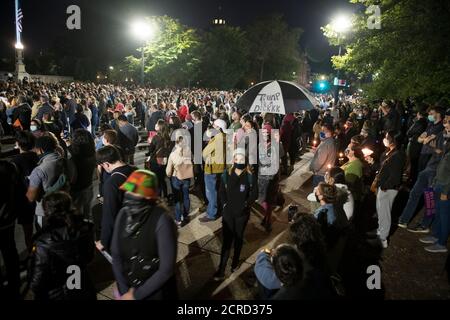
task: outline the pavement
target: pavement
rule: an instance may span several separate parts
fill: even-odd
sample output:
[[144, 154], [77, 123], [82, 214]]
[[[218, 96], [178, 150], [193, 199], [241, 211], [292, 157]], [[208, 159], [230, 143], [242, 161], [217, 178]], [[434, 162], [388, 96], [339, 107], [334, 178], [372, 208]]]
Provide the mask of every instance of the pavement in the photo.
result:
[[[241, 266], [232, 274], [230, 270], [231, 266], [226, 267], [226, 279], [219, 282], [213, 281], [213, 276], [219, 264], [221, 245], [221, 218], [213, 222], [202, 224], [197, 219], [205, 214], [199, 211], [203, 203], [194, 195], [190, 194], [191, 204], [190, 223], [179, 229], [177, 263], [177, 282], [180, 299], [193, 300], [250, 300], [255, 299], [257, 292], [256, 281], [253, 270], [257, 254], [264, 248], [272, 248], [286, 240], [288, 226], [287, 211], [290, 204], [297, 204], [300, 212], [311, 212], [310, 204], [305, 197], [312, 191], [311, 180], [312, 173], [308, 170], [308, 165], [313, 153], [308, 152], [301, 156], [301, 160], [296, 163], [289, 177], [280, 182], [281, 190], [286, 201], [284, 208], [273, 214], [273, 230], [268, 234], [260, 225], [262, 214], [253, 209], [244, 237], [244, 244], [241, 255]], [[446, 254], [431, 254], [424, 251], [422, 246], [418, 241], [418, 235], [400, 229], [393, 232], [388, 250], [384, 250], [382, 257], [382, 280], [385, 290], [385, 299], [450, 299], [450, 290], [444, 270]], [[99, 300], [113, 300], [114, 279], [110, 265], [100, 253], [96, 252], [94, 260], [88, 268], [97, 288]], [[26, 254], [21, 226], [16, 226], [17, 247], [23, 259]], [[142, 169], [145, 158], [145, 142], [135, 156], [135, 163]], [[393, 214], [397, 214], [404, 207], [401, 202]], [[169, 207], [170, 211], [174, 216], [174, 207]], [[94, 191], [99, 184], [95, 180]], [[93, 205], [98, 203], [94, 198]], [[101, 218], [97, 214], [96, 221]], [[25, 272], [21, 275], [25, 278]]]

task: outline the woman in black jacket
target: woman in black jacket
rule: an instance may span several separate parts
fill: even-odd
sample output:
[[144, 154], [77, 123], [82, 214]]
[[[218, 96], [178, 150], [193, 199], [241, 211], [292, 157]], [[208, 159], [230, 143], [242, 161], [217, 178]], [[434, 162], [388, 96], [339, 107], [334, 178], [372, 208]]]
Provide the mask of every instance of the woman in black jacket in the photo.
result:
[[43, 204], [47, 221], [39, 234], [37, 234], [32, 254], [30, 276], [30, 286], [34, 294], [35, 300], [96, 300], [95, 288], [87, 272], [87, 265], [93, 259], [94, 251], [94, 231], [93, 224], [85, 222], [82, 216], [77, 213], [73, 207], [71, 197], [66, 192], [56, 192], [44, 197]]
[[409, 163], [409, 182], [412, 187], [417, 179], [418, 171], [419, 160], [422, 147], [422, 144], [418, 142], [418, 139], [421, 134], [426, 131], [427, 125], [427, 115], [426, 111], [419, 111], [416, 116], [412, 125], [409, 129], [406, 134], [408, 139], [407, 155]]
[[218, 269], [213, 278], [218, 281], [223, 279], [226, 266], [230, 253], [231, 247], [234, 241], [234, 253], [231, 268], [232, 272], [239, 267], [239, 262], [240, 254], [243, 244], [244, 232], [250, 216], [250, 208], [258, 196], [258, 191], [256, 177], [252, 171], [252, 167], [246, 163], [245, 149], [236, 149], [234, 157], [234, 163], [230, 170], [225, 171], [222, 175], [222, 179], [219, 192], [224, 207], [223, 211], [222, 230], [223, 238], [220, 264]]
[[399, 189], [402, 183], [403, 172], [406, 160], [405, 154], [400, 148], [401, 135], [393, 131], [388, 131], [385, 135], [383, 142], [384, 145], [388, 150], [381, 155], [381, 164], [380, 169], [372, 185], [372, 190], [377, 192], [376, 205], [378, 220], [378, 235], [384, 249], [387, 248], [388, 244], [387, 239], [388, 238], [391, 225], [391, 210]]

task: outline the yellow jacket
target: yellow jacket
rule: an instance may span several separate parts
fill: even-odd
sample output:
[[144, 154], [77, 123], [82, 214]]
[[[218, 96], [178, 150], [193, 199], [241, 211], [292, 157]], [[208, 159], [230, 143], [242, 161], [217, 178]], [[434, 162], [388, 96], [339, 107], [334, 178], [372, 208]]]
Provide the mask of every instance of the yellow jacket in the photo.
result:
[[223, 173], [226, 167], [226, 135], [223, 133], [219, 133], [212, 138], [204, 149], [202, 154], [205, 162], [204, 169], [205, 174], [218, 174]]

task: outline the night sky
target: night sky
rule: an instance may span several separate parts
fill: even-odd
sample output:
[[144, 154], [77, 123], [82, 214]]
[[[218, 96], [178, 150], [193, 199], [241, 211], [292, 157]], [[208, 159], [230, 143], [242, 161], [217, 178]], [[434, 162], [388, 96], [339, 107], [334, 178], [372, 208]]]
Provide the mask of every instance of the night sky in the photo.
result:
[[[320, 29], [324, 25], [338, 12], [350, 12], [351, 8], [348, 0], [208, 0], [21, 0], [24, 16], [22, 41], [26, 47], [25, 54], [37, 54], [52, 45], [56, 38], [61, 37], [75, 43], [80, 55], [88, 54], [98, 61], [99, 70], [122, 60], [126, 56], [134, 53], [138, 43], [129, 32], [130, 21], [139, 17], [165, 14], [178, 19], [186, 25], [198, 28], [207, 28], [215, 17], [225, 18], [229, 25], [246, 27], [257, 16], [275, 12], [283, 14], [290, 26], [303, 28], [304, 32], [300, 45], [308, 54], [313, 72], [324, 72], [331, 71], [330, 56], [336, 53], [336, 48], [330, 48]], [[15, 30], [14, 19], [14, 0], [0, 0], [0, 57], [14, 57]], [[81, 30], [68, 31], [66, 27], [66, 8], [73, 3], [81, 7]]]

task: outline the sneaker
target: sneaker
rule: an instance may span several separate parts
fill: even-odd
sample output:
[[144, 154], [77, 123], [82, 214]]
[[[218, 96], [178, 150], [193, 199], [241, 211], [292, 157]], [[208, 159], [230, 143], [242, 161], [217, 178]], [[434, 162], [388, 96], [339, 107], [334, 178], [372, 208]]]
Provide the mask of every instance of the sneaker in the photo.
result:
[[221, 281], [225, 279], [225, 276], [223, 271], [219, 270], [214, 274], [213, 278], [215, 282], [216, 281]]
[[214, 219], [212, 219], [207, 216], [206, 216], [204, 217], [199, 218], [199, 222], [202, 223], [206, 223], [211, 222], [217, 220], [213, 218]]
[[383, 249], [387, 249], [388, 247], [388, 241], [386, 240], [381, 240], [381, 242]]
[[426, 236], [428, 237], [421, 238], [418, 240], [422, 243], [427, 244], [434, 244], [439, 240], [433, 236]]
[[185, 217], [183, 217], [183, 222], [184, 224], [188, 224], [190, 222], [190, 218], [187, 216]]
[[407, 223], [403, 223], [400, 222], [396, 225], [400, 228], [405, 229], [408, 227]]
[[177, 221], [175, 222], [177, 227], [180, 228], [181, 228], [183, 223], [181, 222], [183, 221]]
[[417, 225], [416, 227], [412, 228], [407, 228], [408, 231], [414, 233], [429, 233], [430, 229], [422, 226], [423, 225]]
[[436, 244], [432, 245], [434, 246], [425, 247], [425, 249], [427, 252], [436, 253], [447, 253], [448, 251], [446, 247], [436, 243]]

